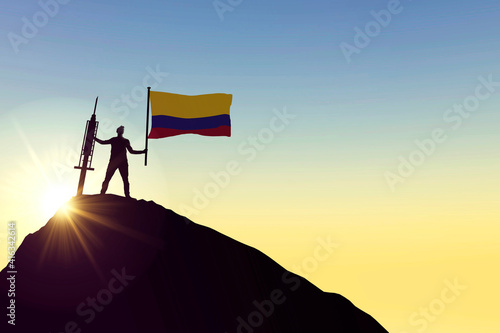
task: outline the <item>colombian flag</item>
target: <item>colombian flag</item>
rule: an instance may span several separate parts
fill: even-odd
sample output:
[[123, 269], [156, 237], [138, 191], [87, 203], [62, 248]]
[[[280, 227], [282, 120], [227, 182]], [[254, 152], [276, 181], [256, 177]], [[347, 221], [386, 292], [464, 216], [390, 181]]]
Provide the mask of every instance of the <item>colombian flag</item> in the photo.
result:
[[231, 136], [230, 109], [232, 101], [232, 95], [220, 93], [203, 95], [189, 96], [163, 92], [151, 91], [150, 96], [152, 119], [152, 127], [148, 137], [154, 139], [190, 133], [208, 136]]

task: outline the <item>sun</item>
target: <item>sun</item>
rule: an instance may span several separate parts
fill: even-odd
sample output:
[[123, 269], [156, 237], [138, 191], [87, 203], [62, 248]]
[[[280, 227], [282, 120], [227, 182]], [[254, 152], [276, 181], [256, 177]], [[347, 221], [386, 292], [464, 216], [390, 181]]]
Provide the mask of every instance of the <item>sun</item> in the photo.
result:
[[52, 186], [46, 191], [42, 200], [41, 201], [41, 209], [43, 214], [45, 218], [50, 218], [60, 209], [66, 210], [66, 202], [70, 199], [75, 195], [74, 189], [64, 185], [55, 185], [57, 186]]

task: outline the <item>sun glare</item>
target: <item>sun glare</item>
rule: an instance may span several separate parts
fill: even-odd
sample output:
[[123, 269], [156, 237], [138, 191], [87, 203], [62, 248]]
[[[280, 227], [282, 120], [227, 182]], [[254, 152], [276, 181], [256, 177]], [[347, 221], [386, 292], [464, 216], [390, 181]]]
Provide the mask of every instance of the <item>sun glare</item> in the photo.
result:
[[69, 187], [60, 185], [61, 186], [54, 186], [48, 189], [44, 195], [43, 199], [41, 202], [41, 208], [45, 218], [50, 218], [60, 209], [66, 210], [66, 202], [74, 196], [74, 189], [70, 189]]

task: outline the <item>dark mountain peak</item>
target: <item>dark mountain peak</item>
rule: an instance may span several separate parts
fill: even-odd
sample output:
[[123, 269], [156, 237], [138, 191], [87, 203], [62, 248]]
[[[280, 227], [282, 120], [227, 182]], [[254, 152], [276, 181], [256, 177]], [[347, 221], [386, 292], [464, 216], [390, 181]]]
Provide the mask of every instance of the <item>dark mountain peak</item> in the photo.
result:
[[[15, 326], [9, 325], [5, 319], [2, 324], [8, 331], [29, 332], [216, 332], [224, 333], [283, 332], [388, 332], [370, 316], [357, 308], [341, 295], [323, 292], [303, 278], [289, 272], [258, 250], [240, 243], [209, 228], [197, 224], [150, 201], [128, 199], [112, 195], [87, 195], [74, 198], [38, 231], [26, 237], [16, 253], [15, 297], [7, 299], [7, 293], [2, 292], [3, 305], [15, 298]], [[2, 290], [9, 290], [8, 266], [1, 272]]]

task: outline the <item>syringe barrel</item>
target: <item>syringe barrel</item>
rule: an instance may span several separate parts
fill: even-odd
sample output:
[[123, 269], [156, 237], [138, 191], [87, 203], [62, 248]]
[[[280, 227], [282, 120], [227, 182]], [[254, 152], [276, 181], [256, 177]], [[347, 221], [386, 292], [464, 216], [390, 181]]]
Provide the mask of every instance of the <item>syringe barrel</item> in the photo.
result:
[[87, 131], [85, 141], [84, 151], [84, 155], [90, 155], [91, 152], [94, 139], [94, 135], [96, 126], [95, 115], [93, 115], [87, 126]]

